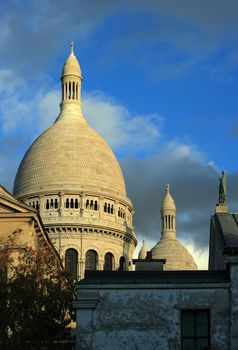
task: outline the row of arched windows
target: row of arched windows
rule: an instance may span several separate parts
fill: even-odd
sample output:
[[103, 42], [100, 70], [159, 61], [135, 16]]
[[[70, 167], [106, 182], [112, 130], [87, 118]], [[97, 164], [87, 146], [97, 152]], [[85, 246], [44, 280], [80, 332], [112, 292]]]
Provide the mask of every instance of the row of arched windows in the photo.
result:
[[68, 100], [72, 99], [75, 100], [79, 100], [79, 83], [73, 82], [65, 82], [62, 90], [63, 96], [63, 100]]
[[172, 215], [166, 215], [162, 217], [162, 223], [163, 229], [175, 229], [175, 217]]
[[52, 209], [58, 209], [59, 203], [57, 198], [53, 199], [53, 198], [51, 199], [47, 199], [46, 202], [46, 206], [45, 206], [47, 210]]
[[65, 208], [70, 209], [68, 208], [73, 209], [78, 209], [79, 207], [79, 200], [77, 199], [72, 198], [70, 199], [71, 198], [66, 198], [65, 207]]
[[104, 203], [104, 212], [110, 214], [114, 214], [114, 208], [113, 204], [108, 203]]
[[39, 202], [38, 200], [30, 202], [29, 201], [28, 205], [37, 210], [39, 210], [40, 207]]
[[[65, 256], [65, 265], [66, 269], [69, 273], [72, 279], [75, 280], [78, 278], [78, 253], [75, 249], [69, 248], [71, 249], [67, 249]], [[96, 251], [91, 249], [86, 252], [85, 261], [85, 270], [97, 270], [98, 262], [98, 255]], [[115, 266], [115, 259], [113, 254], [109, 252], [107, 252], [104, 257], [104, 270], [110, 271], [114, 270]], [[119, 262], [119, 270], [125, 270], [126, 268], [126, 260], [124, 256], [121, 256]]]
[[87, 199], [85, 204], [85, 208], [88, 210], [93, 210], [97, 211], [98, 209], [98, 202], [96, 201]]
[[[66, 198], [64, 205], [66, 209], [79, 209], [79, 199], [71, 198]], [[45, 206], [46, 210], [53, 209], [58, 209], [59, 207], [59, 199], [56, 198], [46, 199]], [[98, 211], [99, 209], [99, 205], [97, 200], [92, 200], [86, 199], [85, 205], [85, 209], [87, 210], [91, 210]], [[105, 202], [104, 205], [104, 212], [108, 214], [114, 214], [115, 210], [113, 204]], [[123, 208], [119, 207], [118, 212], [118, 217], [125, 219], [126, 213], [125, 215], [125, 211]], [[37, 201], [35, 202], [29, 202], [29, 205], [39, 210], [39, 202]]]
[[118, 212], [118, 216], [121, 218], [125, 219], [125, 210], [121, 208], [119, 208]]

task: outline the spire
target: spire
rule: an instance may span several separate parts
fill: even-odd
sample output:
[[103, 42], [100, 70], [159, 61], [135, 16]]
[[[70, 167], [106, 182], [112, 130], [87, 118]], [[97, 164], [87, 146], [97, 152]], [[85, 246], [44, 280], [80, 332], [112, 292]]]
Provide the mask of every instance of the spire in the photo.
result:
[[169, 184], [167, 184], [165, 190], [166, 193], [161, 205], [161, 227], [162, 225], [161, 239], [167, 238], [174, 239], [176, 238], [176, 208], [175, 203], [170, 193], [170, 188]]
[[142, 243], [142, 247], [138, 255], [138, 259], [144, 259], [142, 260], [146, 259], [147, 253], [147, 247], [146, 242], [143, 238]]
[[169, 193], [170, 189], [170, 185], [168, 183], [166, 186], [166, 194]]
[[70, 53], [74, 54], [74, 43], [75, 42], [71, 41], [70, 48]]

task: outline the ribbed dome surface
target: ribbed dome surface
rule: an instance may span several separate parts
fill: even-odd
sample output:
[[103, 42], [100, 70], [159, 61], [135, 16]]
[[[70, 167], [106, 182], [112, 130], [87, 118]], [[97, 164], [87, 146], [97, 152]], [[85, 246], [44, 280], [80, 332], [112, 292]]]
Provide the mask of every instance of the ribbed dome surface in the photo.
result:
[[169, 239], [161, 239], [151, 250], [153, 259], [167, 259], [164, 267], [165, 270], [197, 270], [197, 266], [192, 256], [184, 246], [176, 239]]
[[99, 134], [87, 125], [86, 121], [81, 118], [62, 118], [35, 140], [26, 153], [20, 165], [15, 179], [14, 190], [14, 195], [18, 198], [23, 198], [31, 194], [52, 190], [62, 191], [66, 189], [78, 191], [87, 189], [98, 192], [117, 194], [123, 198], [126, 194], [124, 179], [119, 164], [110, 148]]

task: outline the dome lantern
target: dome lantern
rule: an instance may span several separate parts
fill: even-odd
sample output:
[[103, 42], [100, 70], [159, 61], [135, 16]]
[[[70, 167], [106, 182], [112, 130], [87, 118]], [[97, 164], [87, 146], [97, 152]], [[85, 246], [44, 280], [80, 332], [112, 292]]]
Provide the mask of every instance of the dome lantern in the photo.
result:
[[170, 187], [168, 183], [166, 186], [166, 193], [163, 201], [161, 207], [161, 224], [162, 230], [161, 235], [161, 239], [167, 238], [171, 238], [175, 239], [176, 237], [176, 208], [175, 203], [170, 193]]
[[67, 59], [64, 64], [62, 71], [61, 79], [62, 85], [62, 98], [61, 106], [62, 108], [64, 104], [77, 104], [81, 106], [81, 91], [82, 75], [80, 66], [78, 61], [75, 55], [74, 54], [74, 46], [73, 42], [71, 42], [70, 49], [70, 53]]

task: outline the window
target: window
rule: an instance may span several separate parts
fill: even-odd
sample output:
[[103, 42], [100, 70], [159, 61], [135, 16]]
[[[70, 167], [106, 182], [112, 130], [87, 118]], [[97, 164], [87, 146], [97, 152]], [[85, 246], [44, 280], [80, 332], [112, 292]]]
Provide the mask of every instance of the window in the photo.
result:
[[85, 269], [88, 270], [96, 270], [97, 268], [98, 257], [97, 253], [93, 250], [88, 250], [86, 253], [86, 258]]
[[104, 270], [111, 271], [113, 270], [114, 261], [114, 257], [112, 253], [108, 252], [110, 253], [106, 253], [105, 255], [104, 266]]
[[182, 334], [182, 345], [181, 350], [210, 350], [210, 343], [209, 320], [209, 310], [182, 310], [181, 316]]
[[66, 250], [65, 259], [65, 267], [68, 272], [69, 272], [70, 278], [72, 278], [72, 280], [76, 280], [78, 276], [78, 252], [74, 249], [71, 248]]
[[126, 269], [126, 262], [125, 257], [121, 256], [119, 262], [119, 270], [121, 271], [125, 271]]

